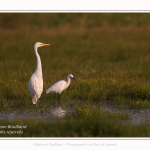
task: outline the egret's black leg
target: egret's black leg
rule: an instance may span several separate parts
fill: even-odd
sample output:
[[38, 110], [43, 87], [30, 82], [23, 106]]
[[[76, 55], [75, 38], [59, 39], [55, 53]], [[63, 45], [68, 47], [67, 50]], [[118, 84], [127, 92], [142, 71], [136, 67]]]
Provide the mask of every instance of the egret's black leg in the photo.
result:
[[36, 119], [37, 117], [37, 102], [36, 104]]
[[58, 94], [58, 106], [60, 106], [61, 100], [61, 96], [62, 95]]
[[40, 100], [39, 102], [38, 100], [41, 111], [41, 116], [43, 113], [42, 108], [40, 104]]
[[58, 99], [60, 100], [61, 99], [61, 95], [59, 93], [58, 95]]
[[55, 99], [56, 94], [55, 92], [53, 98]]

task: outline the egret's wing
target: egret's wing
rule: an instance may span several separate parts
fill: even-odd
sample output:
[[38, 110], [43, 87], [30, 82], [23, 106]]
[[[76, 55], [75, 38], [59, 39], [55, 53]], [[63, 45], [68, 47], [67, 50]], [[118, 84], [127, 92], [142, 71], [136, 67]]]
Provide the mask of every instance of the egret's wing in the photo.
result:
[[28, 86], [30, 93], [30, 94], [32, 98], [33, 104], [36, 104], [38, 99], [39, 99], [43, 90], [43, 80], [41, 80], [38, 78], [37, 77], [37, 76], [33, 74], [30, 79]]
[[61, 80], [57, 82], [50, 87], [46, 90], [46, 93], [52, 92], [59, 93], [61, 92], [66, 83], [66, 81], [62, 80]]

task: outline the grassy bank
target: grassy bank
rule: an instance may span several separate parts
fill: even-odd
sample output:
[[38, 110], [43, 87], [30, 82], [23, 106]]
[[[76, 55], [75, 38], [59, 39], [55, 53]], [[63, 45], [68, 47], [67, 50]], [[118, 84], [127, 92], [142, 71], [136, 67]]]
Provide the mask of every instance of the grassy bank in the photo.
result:
[[[51, 47], [39, 48], [39, 52], [42, 61], [44, 84], [44, 91], [40, 99], [43, 106], [53, 100], [53, 95], [45, 93], [46, 89], [55, 82], [61, 79], [66, 79], [67, 74], [72, 73], [78, 81], [76, 82], [72, 81], [70, 87], [62, 93], [62, 101], [68, 105], [73, 101], [110, 101], [114, 103], [116, 107], [136, 109], [148, 109], [150, 106], [150, 67], [149, 63], [150, 53], [150, 38], [149, 34], [150, 30], [149, 14], [93, 14], [57, 14], [53, 13], [47, 14], [4, 14], [0, 13], [0, 20], [1, 23], [0, 28], [0, 84], [0, 111], [28, 110], [32, 111], [35, 107], [31, 101], [27, 85], [31, 75], [34, 71], [36, 67], [36, 60], [33, 49], [33, 44], [38, 41], [51, 44]], [[76, 116], [78, 119], [68, 117], [65, 121], [57, 120], [52, 123], [46, 123], [27, 121], [22, 122], [29, 124], [28, 129], [33, 131], [31, 135], [27, 132], [22, 136], [103, 136], [149, 136], [149, 132], [148, 125], [131, 126], [121, 125], [119, 121], [108, 119], [112, 117], [99, 113], [96, 121], [92, 110], [88, 114], [89, 119], [85, 119], [81, 113]], [[44, 131], [39, 135], [33, 128], [38, 125], [38, 130], [42, 130], [48, 126], [48, 132]], [[85, 126], [93, 121], [92, 127]], [[145, 130], [137, 134], [137, 130]], [[80, 111], [84, 110], [84, 106], [81, 106]], [[80, 108], [73, 108], [78, 111]], [[56, 131], [58, 127], [61, 131]], [[69, 131], [65, 130], [69, 127]], [[16, 124], [16, 121], [11, 124]]]

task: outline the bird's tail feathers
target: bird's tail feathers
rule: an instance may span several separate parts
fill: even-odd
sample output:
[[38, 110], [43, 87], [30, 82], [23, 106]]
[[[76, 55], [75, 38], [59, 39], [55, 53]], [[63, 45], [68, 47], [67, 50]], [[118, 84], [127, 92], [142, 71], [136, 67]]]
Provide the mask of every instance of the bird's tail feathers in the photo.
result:
[[37, 99], [36, 96], [33, 96], [32, 99], [33, 104], [36, 104], [37, 103]]
[[48, 88], [46, 91], [46, 93], [49, 93], [51, 90], [51, 88]]

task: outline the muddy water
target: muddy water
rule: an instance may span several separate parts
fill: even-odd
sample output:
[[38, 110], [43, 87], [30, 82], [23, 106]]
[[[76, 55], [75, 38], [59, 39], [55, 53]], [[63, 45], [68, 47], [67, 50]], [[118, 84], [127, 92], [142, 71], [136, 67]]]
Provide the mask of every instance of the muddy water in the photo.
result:
[[[67, 114], [71, 114], [69, 115], [76, 113], [73, 107], [63, 105], [61, 106], [54, 106], [45, 111], [44, 112], [41, 116], [41, 110], [38, 110], [38, 114], [36, 118], [35, 110], [34, 111], [28, 110], [22, 111], [18, 110], [12, 111], [0, 111], [0, 120], [14, 120], [29, 119], [33, 119], [38, 118], [36, 119], [42, 120], [49, 121], [53, 119], [55, 117], [62, 118]], [[137, 124], [146, 123], [150, 123], [150, 109], [138, 110], [127, 109], [121, 108], [117, 108], [110, 103], [99, 102], [97, 105], [99, 105], [100, 110], [106, 112], [115, 112], [124, 114], [129, 114], [131, 117], [132, 118], [126, 121], [124, 122], [126, 123]], [[80, 107], [82, 102], [83, 104], [83, 101], [79, 102], [78, 100], [78, 104]], [[92, 105], [92, 103], [88, 103], [84, 102], [84, 106], [85, 104], [89, 105]]]

